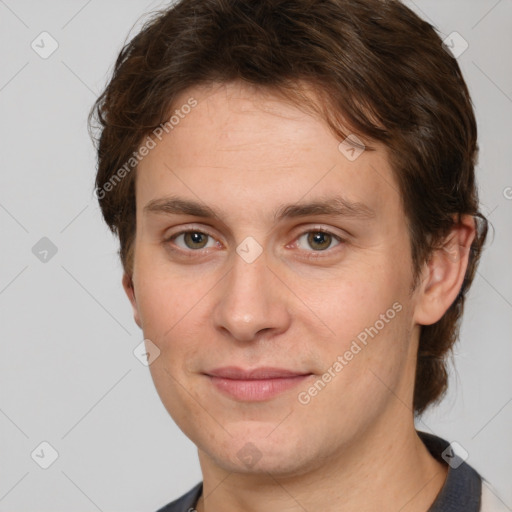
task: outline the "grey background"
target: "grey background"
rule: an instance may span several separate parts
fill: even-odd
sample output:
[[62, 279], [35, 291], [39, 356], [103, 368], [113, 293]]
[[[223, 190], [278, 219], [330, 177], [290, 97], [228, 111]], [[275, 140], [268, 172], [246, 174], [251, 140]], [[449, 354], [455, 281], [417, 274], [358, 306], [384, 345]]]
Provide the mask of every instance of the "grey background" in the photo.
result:
[[[31, 1], [0, 0], [1, 67], [0, 72], [1, 157], [0, 186], [1, 259], [0, 274], [1, 353], [0, 358], [0, 511], [152, 511], [188, 490], [201, 479], [195, 447], [177, 428], [160, 403], [148, 371], [131, 353], [142, 339], [121, 286], [121, 268], [117, 258], [117, 243], [102, 222], [93, 193], [95, 154], [86, 129], [86, 114], [103, 86], [130, 29], [133, 37], [148, 11], [163, 7], [166, 2], [120, 1]], [[447, 398], [417, 423], [419, 428], [458, 442], [469, 454], [468, 461], [493, 484], [495, 491], [512, 511], [512, 342], [512, 273], [510, 269], [512, 210], [511, 138], [512, 100], [512, 0], [418, 0], [407, 3], [445, 36], [457, 30], [470, 45], [459, 59], [474, 101], [480, 132], [480, 160], [478, 170], [482, 207], [494, 226], [468, 301]], [[42, 31], [48, 31], [60, 46], [49, 58], [43, 60], [30, 46]], [[30, 455], [45, 440], [57, 450], [59, 457], [47, 470], [40, 468]], [[58, 250], [41, 261], [47, 242], [38, 242], [46, 236]], [[33, 458], [41, 462], [51, 453], [43, 446]]]

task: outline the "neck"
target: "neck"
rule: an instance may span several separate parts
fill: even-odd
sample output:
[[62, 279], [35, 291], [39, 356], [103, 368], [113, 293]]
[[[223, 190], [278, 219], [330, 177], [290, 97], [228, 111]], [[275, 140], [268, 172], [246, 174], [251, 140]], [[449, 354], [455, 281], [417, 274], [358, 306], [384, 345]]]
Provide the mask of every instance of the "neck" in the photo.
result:
[[394, 423], [388, 425], [376, 424], [369, 428], [347, 447], [342, 448], [312, 469], [292, 475], [285, 476], [269, 472], [254, 474], [227, 472], [217, 465], [201, 450], [199, 455], [203, 477], [203, 493], [197, 505], [197, 512], [237, 512], [241, 510], [248, 512], [302, 512], [306, 510], [321, 510], [325, 512], [338, 512], [342, 510], [351, 510], [391, 512], [425, 512], [434, 501], [446, 479], [447, 467], [434, 459], [416, 433], [412, 416], [409, 421], [398, 424]]

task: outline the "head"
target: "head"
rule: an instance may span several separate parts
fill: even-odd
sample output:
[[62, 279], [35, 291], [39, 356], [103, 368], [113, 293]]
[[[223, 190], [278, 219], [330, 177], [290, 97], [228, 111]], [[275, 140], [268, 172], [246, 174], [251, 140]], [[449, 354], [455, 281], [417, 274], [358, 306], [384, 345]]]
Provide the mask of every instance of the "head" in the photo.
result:
[[[290, 471], [322, 457], [395, 414], [421, 413], [442, 397], [447, 385], [446, 358], [458, 335], [465, 297], [474, 276], [487, 231], [486, 219], [479, 211], [474, 171], [477, 152], [477, 130], [469, 94], [456, 60], [446, 51], [434, 29], [398, 1], [368, 0], [283, 1], [183, 0], [153, 17], [119, 54], [112, 77], [91, 113], [99, 120], [97, 195], [106, 222], [120, 240], [120, 255], [124, 270], [123, 284], [133, 306], [136, 321], [161, 354], [150, 366], [158, 393], [175, 421], [203, 452], [228, 468], [238, 468], [237, 454], [249, 438], [265, 458], [267, 467]], [[302, 386], [258, 402], [233, 399], [212, 386], [211, 371], [224, 366], [288, 368], [306, 375]], [[286, 415], [286, 425], [276, 428]]]

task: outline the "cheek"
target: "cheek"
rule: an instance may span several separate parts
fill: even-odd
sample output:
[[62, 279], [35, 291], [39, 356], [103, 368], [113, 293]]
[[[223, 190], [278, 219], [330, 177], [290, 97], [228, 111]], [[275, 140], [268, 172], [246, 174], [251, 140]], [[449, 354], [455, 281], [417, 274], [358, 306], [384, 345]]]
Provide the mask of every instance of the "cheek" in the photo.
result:
[[[396, 304], [394, 310], [391, 304], [389, 309], [383, 309], [382, 313], [387, 316], [388, 324], [383, 320], [370, 320], [364, 328], [353, 325], [346, 328], [358, 334], [338, 337], [324, 352], [325, 373], [309, 388], [301, 389], [300, 401], [308, 418], [329, 418], [332, 428], [327, 429], [334, 443], [341, 438], [354, 436], [376, 420], [392, 401], [396, 400], [398, 395], [403, 403], [407, 403], [408, 397], [402, 396], [401, 385], [409, 362], [407, 312]], [[365, 323], [359, 318], [357, 323]], [[340, 321], [340, 330], [344, 327]]]
[[393, 273], [393, 267], [389, 268], [379, 267], [383, 269], [361, 265], [358, 269], [340, 273], [332, 279], [315, 282], [313, 287], [310, 283], [301, 287], [300, 282], [294, 286], [298, 296], [303, 298], [310, 312], [310, 319], [327, 328], [322, 330], [334, 345], [338, 344], [340, 349], [363, 332], [362, 339], [367, 329], [372, 327], [377, 322], [378, 331], [382, 330], [383, 322], [387, 326], [395, 319], [397, 305], [393, 310], [393, 304], [398, 303], [403, 305], [407, 298], [406, 288], [403, 284], [403, 277]]
[[134, 272], [134, 284], [139, 312], [144, 333], [148, 338], [155, 337], [153, 341], [160, 340], [178, 327], [180, 322], [186, 320], [187, 314], [199, 300], [201, 296], [201, 285], [197, 282], [192, 283], [188, 280], [187, 286], [183, 286], [183, 277], [178, 274], [170, 272], [169, 266], [161, 257], [157, 250], [152, 256], [151, 251], [142, 246], [138, 249]]
[[[338, 284], [325, 285], [308, 296], [308, 305], [331, 331], [322, 343], [316, 343], [316, 349], [321, 353], [326, 372], [330, 373], [328, 386], [331, 392], [325, 394], [325, 398], [341, 405], [356, 410], [362, 401], [369, 404], [374, 400], [379, 401], [397, 386], [409, 358], [411, 337], [410, 324], [412, 316], [407, 284], [409, 276], [398, 266], [384, 266], [368, 268], [348, 279], [338, 278]], [[346, 393], [342, 399], [338, 392]]]
[[169, 266], [160, 264], [146, 262], [140, 257], [135, 282], [137, 301], [144, 337], [151, 340], [160, 349], [160, 355], [150, 367], [151, 373], [159, 393], [166, 395], [165, 404], [173, 402], [180, 393], [179, 382], [186, 380], [195, 369], [193, 365], [198, 359], [206, 337], [205, 331], [212, 328], [208, 306], [208, 291], [212, 289], [212, 284], [202, 279], [185, 277], [177, 273], [169, 271]]

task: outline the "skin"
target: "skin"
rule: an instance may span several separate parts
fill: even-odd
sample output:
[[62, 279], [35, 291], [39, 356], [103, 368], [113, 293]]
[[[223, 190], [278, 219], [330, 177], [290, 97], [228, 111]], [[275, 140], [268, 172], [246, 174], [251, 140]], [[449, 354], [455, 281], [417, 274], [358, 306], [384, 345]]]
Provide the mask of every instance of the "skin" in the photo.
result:
[[[322, 120], [272, 93], [237, 83], [191, 88], [176, 101], [174, 109], [192, 96], [199, 102], [139, 164], [136, 180], [137, 226], [132, 276], [124, 274], [123, 285], [133, 307], [135, 320], [161, 353], [149, 367], [159, 396], [177, 425], [197, 445], [205, 489], [197, 507], [200, 512], [338, 510], [427, 511], [445, 481], [447, 469], [430, 455], [415, 431], [412, 408], [415, 365], [420, 326], [437, 322], [455, 299], [462, 283], [474, 230], [473, 219], [464, 217], [447, 239], [447, 250], [437, 250], [425, 265], [417, 288], [412, 292], [412, 262], [404, 213], [385, 147], [372, 143], [376, 151], [365, 151], [353, 162], [338, 150], [339, 141]], [[300, 386], [263, 402], [238, 401], [219, 393], [204, 372], [223, 366], [237, 366], [248, 369], [270, 366], [312, 373]], [[274, 212], [284, 204], [326, 199], [336, 194], [374, 210], [373, 216], [357, 217], [321, 214], [275, 221]], [[398, 302], [402, 308], [307, 405], [299, 402], [298, 393], [307, 389], [350, 348], [352, 341]], [[171, 196], [196, 201], [218, 211], [218, 219], [150, 210], [146, 206]], [[235, 249], [248, 237], [253, 237], [263, 249], [259, 257], [249, 264]], [[307, 236], [321, 229], [334, 234], [314, 243]], [[209, 235], [198, 240], [177, 233], [187, 230]], [[236, 455], [252, 449], [253, 465]]]

